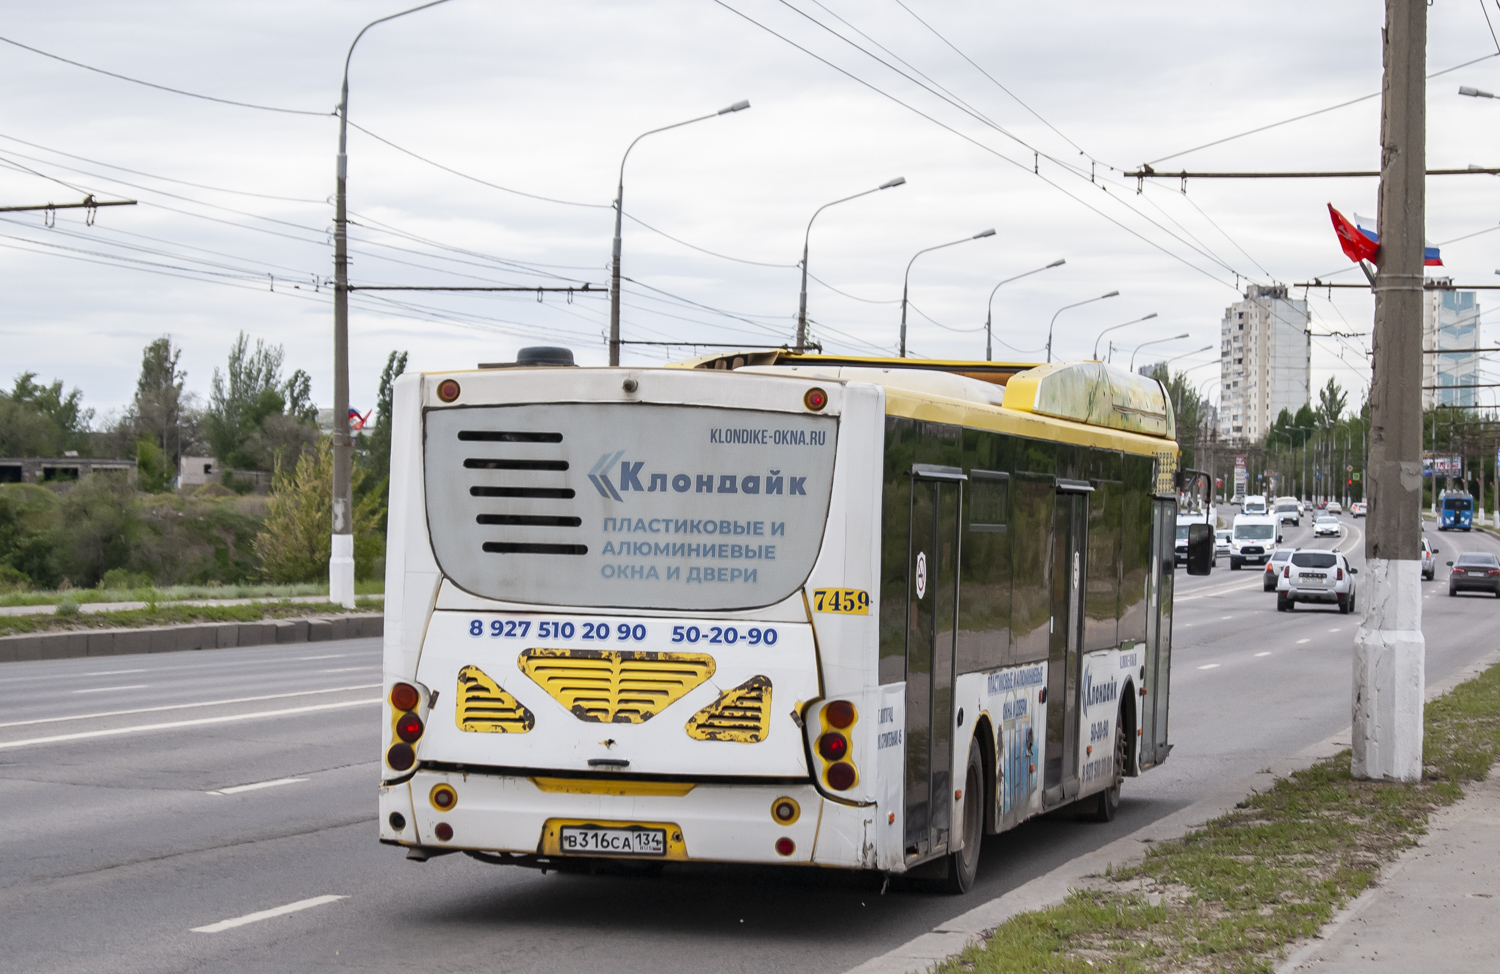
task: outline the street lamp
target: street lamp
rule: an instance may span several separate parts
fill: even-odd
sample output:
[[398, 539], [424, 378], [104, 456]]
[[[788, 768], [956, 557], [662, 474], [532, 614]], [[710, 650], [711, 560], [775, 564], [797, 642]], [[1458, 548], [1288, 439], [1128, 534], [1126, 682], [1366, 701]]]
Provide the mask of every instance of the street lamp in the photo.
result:
[[823, 210], [835, 205], [888, 189], [906, 184], [905, 177], [896, 177], [877, 187], [825, 204], [817, 209], [809, 221], [804, 239], [804, 250], [801, 266], [801, 285], [795, 351], [800, 354], [805, 350], [806, 338], [806, 321], [808, 262], [808, 251], [811, 228], [814, 220]]
[[1460, 86], [1458, 93], [1463, 96], [1467, 96], [1492, 99], [1496, 97], [1494, 94], [1475, 88], [1468, 86]]
[[903, 284], [899, 346], [899, 357], [906, 358], [907, 312], [907, 302], [910, 269], [917, 258], [923, 254], [973, 240], [994, 236], [996, 231], [992, 228], [984, 230], [969, 237], [963, 238], [920, 250], [911, 258], [906, 269]]
[[623, 200], [623, 173], [629, 153], [640, 140], [648, 136], [727, 114], [738, 112], [750, 108], [749, 100], [741, 100], [714, 113], [650, 130], [638, 136], [631, 142], [622, 158], [614, 206], [616, 214], [612, 251], [610, 306], [609, 365], [618, 367], [620, 355], [620, 288]]
[[1172, 337], [1148, 341], [1140, 344], [1133, 350], [1130, 362], [1130, 370], [1133, 374], [1135, 370], [1135, 357], [1140, 349], [1151, 345], [1169, 342], [1182, 339], [1189, 337], [1189, 333], [1183, 333]]
[[[1199, 349], [1174, 356], [1164, 361], [1163, 365], [1168, 365], [1176, 360], [1190, 355], [1199, 354], [1203, 352], [1212, 350], [1216, 347], [1213, 344]], [[1203, 363], [1206, 365], [1214, 363]]]
[[1142, 317], [1109, 327], [1100, 332], [1093, 350], [1093, 359], [1098, 362], [1098, 345], [1103, 336], [1114, 330], [1133, 324], [1156, 318], [1159, 313], [1153, 312]]
[[1048, 337], [1046, 345], [1047, 357], [1047, 363], [1052, 361], [1052, 349], [1053, 333], [1056, 317], [1066, 310], [1109, 298], [1119, 295], [1120, 291], [1116, 290], [1102, 295], [1062, 307], [1054, 314], [1050, 323]]
[[418, 6], [371, 21], [355, 37], [346, 56], [338, 111], [339, 121], [338, 152], [336, 162], [334, 333], [334, 389], [332, 447], [333, 463], [331, 545], [329, 564], [329, 600], [352, 610], [355, 603], [352, 522], [352, 441], [349, 429], [347, 230], [346, 209], [348, 81], [350, 61], [355, 47], [366, 31], [379, 24], [443, 3], [448, 0], [432, 0]]
[[1032, 270], [1001, 281], [992, 289], [987, 306], [987, 312], [985, 328], [986, 334], [986, 361], [992, 361], [992, 305], [995, 294], [1002, 285], [1044, 270], [1064, 265], [1067, 259], [1061, 258], [1043, 267]]

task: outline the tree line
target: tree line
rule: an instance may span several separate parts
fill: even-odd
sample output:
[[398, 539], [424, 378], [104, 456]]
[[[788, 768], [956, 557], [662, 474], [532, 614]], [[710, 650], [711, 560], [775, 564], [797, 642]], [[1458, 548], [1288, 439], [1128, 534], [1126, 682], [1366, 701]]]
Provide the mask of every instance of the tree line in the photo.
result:
[[[77, 388], [64, 392], [65, 382], [39, 383], [35, 372], [21, 372], [8, 392], [0, 388], [0, 456], [102, 456], [134, 458], [137, 477], [100, 472], [76, 484], [0, 484], [0, 589], [82, 587], [104, 584], [234, 584], [258, 581], [316, 582], [326, 578], [331, 518], [331, 440], [319, 433], [308, 373], [300, 369], [284, 372], [284, 348], [239, 334], [230, 348], [224, 370], [215, 368], [206, 401], [187, 389], [180, 349], [166, 336], [144, 347], [135, 394], [122, 412], [99, 421]], [[390, 453], [391, 385], [406, 367], [406, 352], [391, 352], [382, 373], [374, 424], [355, 437], [355, 560], [358, 579], [381, 574]], [[192, 489], [173, 489], [178, 466], [183, 456], [215, 456], [225, 481]], [[251, 479], [233, 476], [233, 470], [271, 473], [270, 495], [250, 495]]]

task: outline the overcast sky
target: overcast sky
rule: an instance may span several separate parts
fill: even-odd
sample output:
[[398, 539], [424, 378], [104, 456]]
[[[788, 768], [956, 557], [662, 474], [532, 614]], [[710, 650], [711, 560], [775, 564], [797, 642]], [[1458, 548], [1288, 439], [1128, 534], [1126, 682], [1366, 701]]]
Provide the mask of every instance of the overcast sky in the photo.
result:
[[[1380, 91], [1381, 2], [934, 3], [929, 0], [687, 0], [531, 3], [454, 0], [369, 31], [352, 57], [350, 121], [407, 150], [493, 186], [452, 174], [352, 130], [349, 149], [352, 279], [357, 284], [607, 285], [614, 186], [622, 152], [637, 134], [749, 98], [752, 108], [642, 140], [626, 171], [624, 273], [626, 340], [778, 344], [794, 335], [802, 231], [817, 206], [903, 175], [908, 184], [824, 211], [811, 236], [811, 330], [830, 352], [889, 355], [897, 342], [903, 272], [915, 251], [994, 227], [996, 235], [922, 256], [910, 272], [909, 349], [922, 357], [982, 357], [986, 299], [996, 282], [1066, 257], [1067, 264], [1000, 287], [994, 302], [996, 358], [1035, 360], [1056, 309], [1117, 288], [1121, 296], [1065, 312], [1057, 319], [1056, 355], [1089, 357], [1099, 330], [1156, 311], [1158, 318], [1113, 333], [1124, 346], [1189, 333], [1141, 352], [1184, 369], [1216, 361], [1219, 320], [1248, 282], [1358, 281], [1338, 247], [1324, 205], [1374, 216], [1377, 180], [1190, 182], [1137, 186], [1120, 172], [1230, 135]], [[100, 210], [92, 228], [80, 212], [0, 214], [0, 383], [25, 370], [78, 387], [101, 414], [129, 402], [144, 344], [165, 333], [183, 347], [189, 387], [204, 395], [238, 330], [286, 348], [288, 367], [308, 370], [318, 402], [331, 402], [331, 235], [337, 120], [219, 104], [128, 83], [0, 43], [0, 206], [131, 197], [141, 205]], [[7, 5], [0, 36], [75, 61], [168, 87], [270, 107], [331, 114], [349, 41], [367, 21], [406, 6], [369, 0], [232, 3], [56, 1]], [[568, 344], [585, 365], [605, 362], [606, 297], [398, 294], [355, 294], [351, 316], [353, 404], [368, 409], [387, 353], [405, 348], [417, 370], [510, 359], [524, 344]], [[1500, 103], [1457, 96], [1459, 84], [1500, 91], [1500, 58], [1483, 10], [1500, 26], [1495, 0], [1440, 0], [1430, 8], [1429, 72], [1492, 56], [1429, 82], [1429, 165], [1500, 164]], [[1156, 164], [1158, 169], [1374, 169], [1378, 163], [1378, 97]], [[1489, 175], [1429, 180], [1428, 239], [1440, 243], [1498, 227], [1500, 187]], [[1374, 304], [1366, 291], [1312, 292], [1314, 332], [1368, 333]], [[1368, 336], [1313, 341], [1313, 385], [1332, 375], [1362, 396]], [[1443, 245], [1446, 272], [1463, 284], [1496, 281], [1498, 232]], [[692, 347], [632, 346], [624, 360], [647, 365], [693, 354]], [[1190, 374], [1205, 383], [1218, 373], [1208, 364]]]

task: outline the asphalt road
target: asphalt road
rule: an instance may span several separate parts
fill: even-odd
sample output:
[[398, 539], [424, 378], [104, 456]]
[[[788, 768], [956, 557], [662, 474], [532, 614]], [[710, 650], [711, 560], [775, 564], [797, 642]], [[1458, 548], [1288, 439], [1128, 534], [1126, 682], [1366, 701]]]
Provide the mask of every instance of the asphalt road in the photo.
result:
[[[34, 972], [323, 971], [842, 971], [1052, 868], [1348, 725], [1354, 616], [1307, 606], [1279, 614], [1256, 569], [1232, 572], [1225, 558], [1206, 579], [1178, 574], [1170, 761], [1140, 778], [1128, 780], [1119, 818], [1108, 826], [1051, 816], [985, 841], [979, 881], [967, 897], [880, 889], [866, 877], [832, 872], [703, 868], [669, 870], [661, 877], [545, 875], [450, 856], [416, 864], [374, 840], [379, 640], [0, 665], [0, 859], [0, 969]], [[1440, 552], [1438, 581], [1424, 583], [1428, 679], [1437, 679], [1492, 648], [1500, 601], [1487, 596], [1447, 597], [1443, 563], [1462, 550], [1500, 550], [1494, 536], [1429, 533]], [[1345, 536], [1313, 543], [1309, 527], [1285, 529], [1285, 543], [1344, 549], [1362, 565], [1362, 521], [1344, 518]], [[251, 922], [224, 923], [295, 904], [300, 910]]]

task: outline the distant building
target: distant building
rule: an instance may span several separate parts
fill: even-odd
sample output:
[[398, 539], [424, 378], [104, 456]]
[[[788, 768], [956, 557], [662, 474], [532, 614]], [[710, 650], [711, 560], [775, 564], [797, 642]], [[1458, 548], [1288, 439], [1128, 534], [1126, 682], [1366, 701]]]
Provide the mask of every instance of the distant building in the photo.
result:
[[136, 461], [128, 458], [80, 458], [75, 451], [69, 451], [64, 457], [44, 457], [0, 458], [0, 483], [40, 483], [76, 481], [93, 473], [103, 471], [124, 471], [133, 482], [136, 475]]
[[1294, 413], [1310, 401], [1310, 317], [1306, 299], [1289, 299], [1285, 285], [1267, 286], [1250, 285], [1244, 299], [1227, 308], [1221, 327], [1221, 395], [1218, 412], [1219, 434], [1223, 440], [1253, 442], [1263, 439], [1283, 408]]
[[217, 459], [212, 457], [203, 457], [183, 456], [180, 462], [178, 487], [195, 487], [210, 483], [220, 483], [223, 477]]
[[[1422, 402], [1424, 410], [1439, 406], [1474, 407], [1479, 404], [1478, 394], [1480, 355], [1479, 305], [1475, 291], [1432, 289], [1423, 294], [1423, 351], [1442, 350], [1438, 354], [1423, 354], [1423, 384]], [[1439, 278], [1435, 283], [1452, 283]]]
[[1155, 372], [1159, 368], [1166, 370], [1167, 364], [1165, 361], [1158, 361], [1137, 368], [1137, 374], [1150, 378]]

